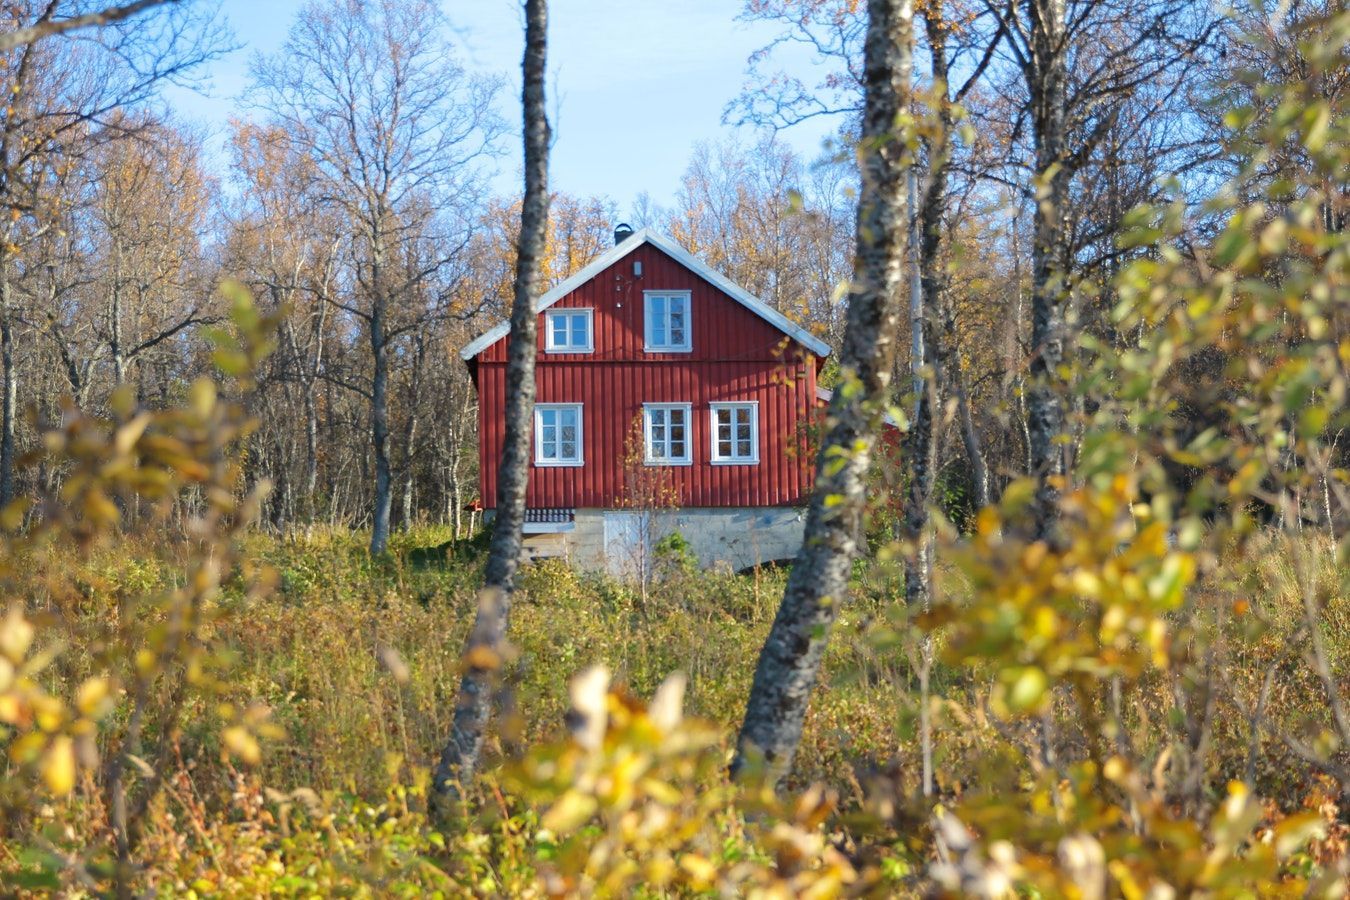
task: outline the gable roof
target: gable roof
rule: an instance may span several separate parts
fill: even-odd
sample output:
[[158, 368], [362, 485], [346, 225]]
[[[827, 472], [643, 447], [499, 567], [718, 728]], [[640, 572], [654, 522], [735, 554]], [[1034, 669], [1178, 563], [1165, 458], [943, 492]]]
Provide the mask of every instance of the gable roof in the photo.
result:
[[[649, 229], [643, 229], [609, 250], [540, 297], [536, 303], [536, 315], [548, 308], [643, 244], [649, 243], [817, 355], [824, 357], [830, 354], [829, 346], [697, 258], [673, 241]], [[509, 334], [509, 321], [500, 323], [465, 346], [460, 352], [461, 359], [470, 360]]]

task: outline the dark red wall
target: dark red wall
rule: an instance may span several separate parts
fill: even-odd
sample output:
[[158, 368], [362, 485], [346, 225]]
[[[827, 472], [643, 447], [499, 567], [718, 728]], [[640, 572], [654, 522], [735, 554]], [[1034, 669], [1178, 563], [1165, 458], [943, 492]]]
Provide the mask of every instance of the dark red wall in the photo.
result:
[[[692, 466], [659, 467], [679, 492], [683, 507], [797, 505], [809, 487], [810, 461], [806, 457], [805, 420], [815, 408], [816, 357], [780, 331], [651, 245], [644, 244], [554, 305], [594, 308], [594, 354], [548, 354], [543, 351], [544, 332], [541, 321], [537, 374], [538, 402], [578, 402], [583, 404], [584, 467], [532, 467], [527, 496], [528, 507], [612, 508], [620, 503], [626, 481], [623, 462], [643, 403], [692, 403]], [[480, 398], [480, 486], [483, 505], [494, 508], [502, 440], [507, 338], [501, 339], [476, 357], [476, 376]], [[710, 465], [709, 403], [740, 400], [759, 401], [759, 465]], [[692, 352], [676, 354], [643, 352], [643, 290], [691, 290]], [[643, 276], [633, 277], [633, 261], [642, 261]]]

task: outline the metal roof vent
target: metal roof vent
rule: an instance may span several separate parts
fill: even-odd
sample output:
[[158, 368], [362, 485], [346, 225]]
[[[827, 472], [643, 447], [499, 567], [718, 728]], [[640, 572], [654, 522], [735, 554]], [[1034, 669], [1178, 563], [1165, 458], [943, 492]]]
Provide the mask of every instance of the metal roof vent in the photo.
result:
[[614, 241], [616, 247], [632, 236], [634, 232], [632, 227], [626, 223], [619, 223], [614, 230]]

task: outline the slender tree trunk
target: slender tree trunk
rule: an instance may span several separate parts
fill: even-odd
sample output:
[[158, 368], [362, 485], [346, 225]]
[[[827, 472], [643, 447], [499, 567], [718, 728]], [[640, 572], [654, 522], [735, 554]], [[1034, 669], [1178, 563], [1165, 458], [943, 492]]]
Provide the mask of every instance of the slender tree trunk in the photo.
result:
[[388, 349], [385, 331], [385, 311], [383, 299], [377, 299], [374, 304], [370, 324], [371, 347], [374, 361], [371, 395], [372, 449], [375, 463], [375, 490], [370, 553], [375, 556], [386, 552], [389, 538], [392, 495], [392, 479], [388, 448], [389, 437], [388, 416]]
[[317, 455], [319, 443], [317, 408], [313, 381], [309, 381], [304, 386], [303, 403], [305, 419], [306, 459], [304, 482], [306, 521], [312, 523], [315, 515], [315, 504], [318, 476], [318, 466]]
[[304, 378], [304, 402], [307, 457], [306, 461], [305, 488], [306, 520], [311, 525], [315, 520], [319, 470], [318, 460], [319, 436], [319, 424], [317, 394], [320, 373], [323, 365], [324, 331], [328, 309], [328, 300], [326, 294], [320, 298], [312, 332], [314, 350]]
[[417, 422], [417, 416], [415, 412], [409, 411], [409, 424], [405, 435], [407, 450], [405, 457], [405, 466], [402, 489], [401, 528], [406, 531], [412, 527], [415, 513], [415, 481], [413, 444], [416, 440]]
[[982, 509], [991, 503], [990, 478], [980, 436], [975, 424], [966, 383], [962, 355], [958, 342], [954, 312], [950, 297], [943, 299], [943, 336], [942, 343], [949, 358], [942, 363], [942, 369], [946, 374], [957, 401], [960, 429], [964, 448], [971, 471], [973, 487], [973, 499], [976, 509]]
[[1013, 374], [1012, 389], [1016, 399], [1025, 455], [1024, 472], [1030, 476], [1034, 470], [1031, 447], [1031, 437], [1027, 404], [1027, 387], [1024, 369], [1027, 361], [1022, 341], [1025, 302], [1022, 284], [1022, 252], [1020, 238], [1020, 200], [1015, 200], [1011, 233], [1011, 251], [1013, 266], [1013, 285], [1015, 293], [1011, 326], [1009, 330], [1011, 347], [1008, 362], [1008, 372]]
[[453, 526], [454, 537], [457, 541], [462, 536], [462, 492], [460, 482], [458, 460], [452, 459], [449, 468], [449, 474], [450, 488], [449, 497], [451, 508], [448, 512]]
[[1064, 358], [1066, 233], [1066, 199], [1070, 173], [1066, 151], [1066, 114], [1067, 68], [1064, 0], [1045, 0], [1030, 4], [1031, 17], [1029, 87], [1031, 99], [1038, 198], [1035, 206], [1031, 310], [1032, 324], [1027, 406], [1032, 474], [1038, 480], [1032, 526], [1037, 537], [1052, 538], [1056, 531], [1059, 490], [1055, 482], [1064, 473], [1062, 439], [1066, 425], [1059, 371]]
[[939, 8], [925, 9], [922, 15], [929, 46], [938, 109], [928, 141], [928, 174], [921, 202], [916, 188], [911, 193], [914, 217], [916, 300], [912, 302], [911, 327], [923, 335], [923, 343], [916, 342], [916, 357], [912, 362], [916, 396], [914, 417], [908, 437], [907, 457], [912, 471], [905, 506], [905, 533], [914, 548], [906, 563], [906, 603], [912, 608], [928, 608], [932, 599], [932, 542], [930, 532], [930, 515], [937, 464], [937, 439], [938, 379], [945, 374], [951, 380], [949, 348], [935, 326], [945, 303], [946, 279], [942, 269], [941, 248], [947, 190], [952, 118], [947, 84], [946, 27]]
[[412, 527], [414, 511], [415, 467], [416, 454], [415, 449], [419, 419], [418, 411], [421, 405], [422, 377], [426, 344], [425, 336], [420, 331], [415, 338], [415, 350], [412, 363], [413, 367], [410, 380], [408, 402], [408, 415], [404, 436], [404, 468], [403, 477], [401, 527], [406, 531]]
[[114, 259], [108, 311], [109, 345], [110, 356], [112, 361], [115, 387], [119, 387], [125, 383], [128, 369], [123, 333], [123, 317], [122, 252], [119, 240], [112, 249]]
[[7, 252], [0, 250], [0, 370], [3, 374], [3, 398], [0, 402], [2, 409], [0, 413], [0, 508], [14, 499], [14, 465], [16, 446], [15, 424], [17, 400], [17, 374], [14, 357], [14, 345], [12, 325], [12, 288], [10, 276], [10, 260]]
[[387, 329], [388, 298], [385, 294], [384, 275], [385, 250], [382, 231], [385, 217], [383, 209], [373, 211], [372, 232], [371, 283], [372, 299], [369, 323], [370, 343], [374, 363], [370, 397], [372, 445], [375, 469], [375, 484], [370, 553], [377, 556], [387, 551], [392, 501], [392, 472], [389, 454], [388, 395], [389, 367], [389, 344]]
[[[937, 462], [937, 431], [935, 420], [938, 403], [936, 369], [940, 354], [935, 346], [930, 320], [934, 296], [940, 289], [940, 277], [937, 273], [942, 204], [945, 181], [939, 173], [942, 162], [932, 157], [937, 147], [930, 147], [931, 170], [923, 201], [920, 206], [911, 169], [910, 203], [920, 208], [911, 220], [914, 274], [914, 287], [911, 294], [911, 328], [914, 334], [911, 368], [915, 394], [913, 418], [906, 440], [906, 454], [910, 475], [904, 506], [904, 538], [911, 545], [905, 564], [905, 601], [912, 609], [927, 609], [932, 602], [932, 544], [929, 532], [930, 514]], [[933, 366], [929, 366], [925, 351], [930, 348], [934, 350]]]
[[903, 283], [906, 223], [904, 196], [907, 155], [894, 130], [898, 115], [907, 108], [911, 76], [912, 0], [869, 0], [865, 56], [865, 103], [859, 152], [861, 179], [856, 234], [856, 259], [840, 362], [842, 383], [830, 402], [804, 538], [774, 622], [759, 657], [733, 763], [732, 774], [740, 773], [753, 758], [762, 756], [769, 777], [776, 782], [791, 768], [829, 634], [847, 594], [849, 575], [861, 535], [867, 473], [892, 380]]
[[[979, 509], [989, 504], [988, 472], [978, 433], [975, 428], [967, 391], [956, 327], [956, 314], [941, 261], [941, 250], [954, 120], [949, 81], [949, 61], [946, 54], [946, 40], [949, 30], [941, 4], [930, 4], [924, 8], [922, 16], [930, 52], [932, 76], [938, 104], [936, 127], [929, 140], [930, 176], [919, 217], [921, 232], [919, 264], [924, 293], [927, 320], [934, 336], [930, 340], [935, 377], [950, 387], [957, 402], [959, 422], [965, 452], [971, 469], [975, 504]], [[935, 447], [930, 464], [936, 465]]]
[[491, 708], [491, 683], [500, 664], [508, 624], [512, 590], [521, 555], [535, 379], [537, 328], [536, 301], [541, 292], [548, 210], [548, 152], [550, 131], [546, 113], [545, 81], [547, 34], [547, 0], [526, 0], [522, 100], [524, 124], [524, 190], [507, 362], [504, 443], [499, 473], [496, 518], [486, 567], [485, 586], [479, 594], [477, 615], [465, 648], [465, 664], [450, 738], [443, 751], [434, 777], [434, 788], [444, 796], [471, 782], [478, 765]]

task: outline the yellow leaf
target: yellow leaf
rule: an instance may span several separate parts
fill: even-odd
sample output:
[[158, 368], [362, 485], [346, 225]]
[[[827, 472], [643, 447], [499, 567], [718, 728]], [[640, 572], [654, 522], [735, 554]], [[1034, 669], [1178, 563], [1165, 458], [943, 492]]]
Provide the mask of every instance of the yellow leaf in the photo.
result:
[[150, 413], [143, 412], [117, 430], [114, 441], [115, 447], [118, 453], [127, 454], [135, 445], [151, 421]]
[[1284, 858], [1301, 849], [1311, 840], [1324, 838], [1326, 832], [1324, 823], [1319, 813], [1312, 811], [1289, 816], [1274, 826], [1276, 854], [1279, 858]]
[[540, 821], [542, 827], [559, 834], [567, 834], [589, 820], [599, 806], [593, 796], [574, 790], [569, 790], [546, 812]]
[[709, 861], [701, 855], [691, 853], [680, 856], [679, 865], [690, 877], [696, 889], [702, 889], [711, 885], [717, 877], [716, 867]]
[[42, 778], [51, 793], [57, 796], [63, 796], [73, 790], [76, 773], [76, 764], [73, 740], [69, 736], [61, 735], [53, 739], [42, 759], [41, 768]]
[[261, 751], [256, 739], [244, 728], [240, 726], [231, 726], [224, 729], [221, 735], [222, 741], [229, 752], [250, 765], [257, 765], [261, 759]]
[[19, 607], [16, 605], [11, 607], [3, 622], [0, 622], [0, 652], [16, 665], [22, 662], [32, 642], [35, 632], [34, 628], [24, 617]]
[[103, 678], [94, 677], [87, 680], [81, 685], [76, 694], [76, 706], [82, 716], [95, 719], [100, 718], [110, 710], [112, 705], [110, 699], [111, 690], [108, 681]]

